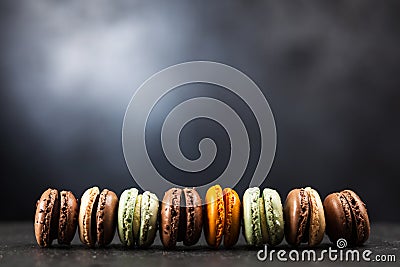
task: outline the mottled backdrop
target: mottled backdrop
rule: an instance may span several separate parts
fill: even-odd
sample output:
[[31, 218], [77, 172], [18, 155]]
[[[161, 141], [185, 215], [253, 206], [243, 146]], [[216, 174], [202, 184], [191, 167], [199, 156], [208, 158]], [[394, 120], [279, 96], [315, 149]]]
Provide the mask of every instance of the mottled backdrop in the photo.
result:
[[[122, 154], [121, 131], [124, 112], [134, 91], [152, 74], [170, 65], [192, 60], [210, 60], [225, 63], [243, 71], [259, 85], [271, 105], [276, 121], [278, 137], [277, 153], [271, 172], [263, 185], [279, 189], [283, 198], [291, 188], [312, 185], [324, 196], [333, 191], [349, 187], [357, 191], [367, 203], [372, 221], [400, 221], [398, 206], [400, 202], [400, 156], [400, 1], [187, 1], [27, 1], [2, 0], [0, 4], [0, 156], [1, 220], [32, 219], [36, 200], [44, 189], [51, 187], [70, 189], [79, 196], [89, 186], [94, 184], [113, 189], [119, 194], [124, 188], [134, 186]], [[184, 143], [194, 142], [188, 130]], [[199, 123], [198, 129], [213, 129]]]

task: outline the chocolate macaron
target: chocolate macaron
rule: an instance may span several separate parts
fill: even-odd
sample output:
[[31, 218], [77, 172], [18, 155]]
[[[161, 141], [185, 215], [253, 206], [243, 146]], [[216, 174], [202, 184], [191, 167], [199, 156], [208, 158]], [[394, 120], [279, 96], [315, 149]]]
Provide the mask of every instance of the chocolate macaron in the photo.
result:
[[68, 191], [60, 191], [60, 214], [59, 218], [58, 237], [58, 244], [64, 244], [69, 245], [73, 239], [75, 235], [77, 227], [78, 221], [78, 217], [79, 209], [78, 202], [72, 192]]
[[160, 229], [160, 237], [163, 244], [166, 249], [170, 249], [175, 247], [177, 242], [183, 241], [184, 245], [190, 246], [198, 242], [201, 235], [203, 222], [202, 215], [202, 201], [196, 190], [187, 188], [183, 189], [176, 188], [172, 188], [165, 193], [161, 206]]
[[85, 191], [81, 199], [81, 203], [79, 213], [79, 234], [81, 242], [89, 247], [94, 247], [96, 243], [100, 246], [108, 245], [113, 239], [115, 233], [118, 204], [118, 199], [115, 193], [109, 190], [105, 189], [100, 193], [99, 188], [97, 187], [92, 187]]
[[357, 194], [351, 190], [343, 190], [343, 191], [331, 194], [326, 197], [323, 204], [325, 211], [325, 215], [327, 223], [327, 227], [326, 231], [329, 238], [332, 242], [336, 242], [338, 239], [343, 238], [351, 245], [360, 245], [368, 240], [370, 232], [370, 222], [366, 206]]
[[49, 247], [54, 239], [58, 239], [59, 244], [69, 245], [74, 237], [77, 227], [78, 205], [76, 198], [70, 191], [63, 191], [59, 194], [57, 189], [47, 189], [41, 196], [37, 203], [34, 225], [35, 235], [37, 242], [40, 247]]
[[285, 224], [285, 236], [286, 240], [290, 245], [297, 246], [301, 243], [308, 242], [308, 245], [313, 246], [317, 245], [322, 241], [325, 231], [326, 226], [323, 206], [319, 195], [317, 191], [309, 187], [305, 188], [295, 189], [289, 192], [285, 202], [284, 212]]
[[36, 210], [34, 225], [35, 236], [37, 242], [40, 247], [49, 247], [52, 243], [52, 241], [58, 237], [59, 210], [59, 206], [58, 191], [55, 189], [51, 189], [49, 188], [43, 193], [37, 203]]
[[227, 248], [231, 247], [237, 243], [240, 230], [241, 202], [236, 192], [232, 189], [225, 188], [223, 191], [220, 185], [215, 185], [207, 190], [205, 202], [205, 214], [206, 216], [204, 226], [205, 237], [208, 245], [214, 248], [218, 248], [224, 237], [224, 246]]

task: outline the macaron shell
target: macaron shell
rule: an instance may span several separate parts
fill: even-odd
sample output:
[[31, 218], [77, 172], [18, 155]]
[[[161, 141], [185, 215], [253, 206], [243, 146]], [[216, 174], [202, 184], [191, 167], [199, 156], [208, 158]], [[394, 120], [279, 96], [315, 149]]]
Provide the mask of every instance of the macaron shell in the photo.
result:
[[236, 191], [230, 188], [225, 188], [223, 191], [223, 195], [225, 210], [225, 219], [224, 242], [224, 247], [228, 248], [233, 246], [237, 243], [239, 236], [240, 232], [241, 208], [241, 202], [239, 197]]
[[309, 187], [305, 189], [309, 197], [310, 208], [309, 229], [309, 235], [308, 244], [311, 246], [315, 246], [321, 243], [324, 236], [326, 226], [323, 206], [319, 195], [317, 191]]
[[202, 201], [200, 196], [195, 189], [184, 188], [183, 190], [186, 207], [185, 206], [186, 223], [185, 236], [183, 241], [184, 245], [189, 246], [194, 245], [200, 239], [203, 225], [203, 220]]
[[353, 228], [353, 223], [350, 205], [348, 203], [346, 199], [342, 194], [338, 193], [333, 193], [328, 195], [325, 199], [323, 203], [325, 213], [326, 225], [326, 232], [331, 242], [335, 243], [338, 239], [343, 238], [349, 242], [350, 242]]
[[286, 240], [290, 245], [297, 246], [304, 240], [306, 233], [307, 229], [306, 229], [308, 221], [309, 213], [309, 199], [307, 194], [304, 189], [294, 189], [288, 193], [285, 203], [284, 211], [285, 227], [285, 236]]
[[263, 244], [263, 239], [261, 229], [261, 221], [259, 203], [260, 193], [260, 189], [256, 187], [248, 188], [245, 192], [243, 198], [243, 214], [244, 230], [244, 234], [246, 241], [249, 245], [253, 245], [257, 246]]
[[180, 211], [182, 190], [178, 188], [170, 188], [164, 195], [163, 200], [161, 204], [160, 225], [160, 238], [164, 248], [168, 249], [175, 248], [178, 236], [178, 229], [180, 217]]
[[225, 225], [225, 210], [223, 198], [223, 193], [222, 189], [218, 184], [209, 188], [206, 194], [205, 202], [206, 202], [205, 216], [204, 231], [206, 240], [209, 246], [214, 248], [218, 248], [221, 243]]
[[100, 193], [97, 209], [96, 215], [96, 219], [97, 239], [98, 245], [103, 246], [110, 244], [114, 237], [116, 228], [116, 223], [118, 208], [118, 198], [114, 192], [107, 189], [105, 189]]
[[118, 233], [120, 240], [123, 245], [130, 246], [134, 246], [133, 229], [133, 218], [138, 191], [136, 188], [132, 188], [126, 190], [121, 194], [118, 209], [118, 216], [117, 220], [118, 224]]
[[263, 200], [264, 198], [267, 225], [269, 237], [268, 244], [272, 246], [275, 246], [281, 243], [284, 237], [284, 225], [283, 212], [283, 208], [280, 196], [276, 190], [268, 188], [263, 189]]
[[96, 242], [96, 210], [99, 196], [100, 192], [98, 187], [94, 187], [87, 189], [84, 193], [81, 198], [81, 202], [78, 219], [79, 225], [79, 236], [82, 243], [90, 247], [94, 247]]
[[42, 195], [37, 203], [36, 210], [34, 228], [36, 240], [40, 247], [49, 247], [53, 240], [57, 238], [57, 234], [59, 217], [58, 190], [48, 188]]
[[360, 198], [354, 191], [350, 190], [344, 190], [340, 193], [345, 196], [351, 208], [353, 216], [353, 233], [354, 237], [352, 242], [356, 245], [360, 245], [367, 241], [369, 237], [370, 231], [370, 225], [369, 218], [366, 206]]
[[151, 245], [154, 241], [157, 229], [157, 219], [158, 215], [159, 201], [156, 195], [147, 191], [142, 194], [141, 213], [141, 220], [140, 227], [139, 240], [138, 245], [141, 247], [147, 247]]
[[75, 235], [78, 222], [78, 215], [79, 211], [78, 202], [72, 192], [68, 191], [60, 191], [60, 213], [58, 231], [58, 244], [65, 244], [69, 245], [73, 239]]

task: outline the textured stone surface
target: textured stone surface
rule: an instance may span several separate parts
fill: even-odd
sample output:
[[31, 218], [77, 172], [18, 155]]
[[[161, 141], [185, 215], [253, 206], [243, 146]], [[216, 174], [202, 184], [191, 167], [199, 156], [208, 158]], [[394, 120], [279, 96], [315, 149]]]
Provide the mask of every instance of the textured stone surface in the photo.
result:
[[[240, 237], [239, 244], [230, 250], [213, 250], [208, 248], [203, 236], [198, 245], [189, 248], [183, 247], [180, 243], [175, 251], [164, 251], [158, 237], [154, 245], [149, 249], [144, 250], [134, 249], [126, 249], [121, 246], [117, 236], [109, 247], [101, 249], [88, 249], [79, 242], [77, 234], [71, 247], [64, 247], [56, 245], [48, 249], [41, 249], [36, 245], [33, 232], [33, 224], [29, 222], [6, 223], [2, 222], [0, 226], [0, 266], [104, 266], [108, 265], [119, 266], [202, 266], [214, 267], [229, 266], [278, 266], [286, 264], [277, 261], [275, 256], [273, 263], [267, 261], [263, 262], [258, 261], [256, 256], [258, 249], [251, 249], [244, 245], [244, 238]], [[397, 263], [375, 263], [376, 266], [398, 266], [400, 255], [400, 224], [372, 224], [372, 235], [368, 242], [358, 250], [370, 249], [374, 255], [381, 254], [395, 254], [397, 259]], [[357, 263], [333, 262], [326, 261], [323, 266], [335, 266], [352, 265], [371, 266], [372, 263], [361, 262]], [[329, 247], [329, 243], [326, 237], [323, 243], [315, 250], [318, 252]], [[290, 250], [285, 242], [276, 249]], [[310, 263], [296, 263], [296, 265], [305, 265]], [[305, 248], [301, 247], [299, 251]]]

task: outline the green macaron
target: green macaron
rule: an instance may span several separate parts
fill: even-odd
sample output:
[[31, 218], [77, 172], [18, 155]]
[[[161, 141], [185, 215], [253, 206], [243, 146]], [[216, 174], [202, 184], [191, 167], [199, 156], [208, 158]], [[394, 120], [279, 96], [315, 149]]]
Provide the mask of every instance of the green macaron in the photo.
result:
[[133, 219], [138, 192], [137, 188], [133, 188], [125, 190], [121, 195], [119, 203], [118, 212], [118, 233], [120, 240], [123, 245], [130, 246], [134, 246], [135, 242], [133, 231]]
[[272, 246], [276, 246], [282, 242], [284, 235], [284, 230], [283, 209], [281, 199], [278, 192], [276, 190], [265, 188], [263, 191], [263, 196], [265, 206], [266, 222], [267, 229], [268, 233], [267, 243]]
[[151, 245], [154, 241], [156, 235], [157, 229], [157, 221], [159, 205], [159, 201], [156, 195], [147, 191], [143, 193], [141, 201], [140, 218], [140, 226], [139, 231], [138, 246], [143, 247], [147, 247]]
[[280, 197], [277, 191], [267, 188], [264, 189], [262, 195], [260, 195], [260, 190], [257, 186], [246, 190], [243, 197], [243, 220], [244, 226], [243, 231], [247, 244], [257, 246], [267, 243], [272, 246], [280, 244], [284, 236], [284, 232], [283, 209]]
[[252, 188], [248, 188], [245, 192], [243, 198], [243, 221], [244, 225], [243, 232], [247, 243], [250, 245], [258, 246], [263, 244], [263, 239], [261, 223], [260, 200], [259, 202], [260, 194], [260, 190], [257, 186]]
[[142, 194], [139, 194], [138, 190], [134, 188], [125, 190], [121, 195], [120, 198], [118, 213], [118, 234], [122, 244], [131, 247], [136, 245], [143, 248], [151, 245], [154, 241], [157, 229], [157, 222], [159, 203], [158, 199], [156, 195], [147, 191]]

